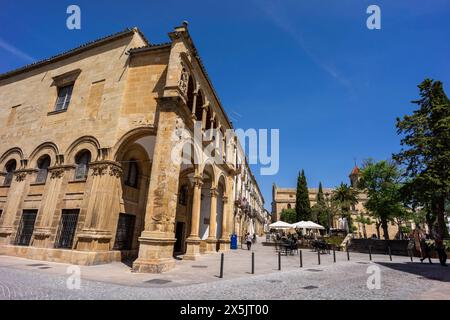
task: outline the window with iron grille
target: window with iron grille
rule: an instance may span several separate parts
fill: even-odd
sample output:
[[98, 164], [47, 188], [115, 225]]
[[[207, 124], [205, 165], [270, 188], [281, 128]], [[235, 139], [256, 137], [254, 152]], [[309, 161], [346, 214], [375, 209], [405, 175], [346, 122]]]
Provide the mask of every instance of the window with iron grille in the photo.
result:
[[117, 229], [116, 233], [116, 237], [114, 246], [114, 250], [130, 250], [132, 245], [132, 241], [135, 222], [135, 216], [128, 214], [120, 214], [119, 217]]
[[76, 164], [75, 173], [75, 180], [85, 180], [87, 177], [89, 169], [89, 164], [91, 160], [91, 154], [88, 150], [84, 150], [80, 152], [76, 156], [75, 160]]
[[67, 110], [70, 102], [73, 89], [73, 84], [62, 87], [58, 87], [58, 97], [55, 106], [55, 111], [58, 111]]
[[55, 243], [55, 247], [61, 249], [72, 249], [74, 236], [76, 231], [79, 213], [79, 209], [69, 210], [63, 208], [61, 218], [59, 225]]
[[21, 219], [16, 237], [16, 245], [23, 246], [29, 246], [33, 233], [37, 214], [37, 210], [24, 210]]
[[45, 155], [38, 160], [38, 172], [36, 178], [36, 183], [45, 183], [47, 179], [48, 173], [48, 168], [50, 165], [50, 157], [47, 155]]
[[15, 169], [16, 171], [16, 167], [17, 165], [16, 160], [9, 160], [5, 167], [6, 175], [3, 184], [4, 186], [8, 186], [11, 184], [14, 174]]

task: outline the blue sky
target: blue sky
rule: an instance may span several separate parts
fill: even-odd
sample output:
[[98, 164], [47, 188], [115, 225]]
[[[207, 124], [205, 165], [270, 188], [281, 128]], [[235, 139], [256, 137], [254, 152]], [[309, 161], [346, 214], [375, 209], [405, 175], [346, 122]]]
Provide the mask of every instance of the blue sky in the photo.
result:
[[[184, 20], [189, 21], [189, 29], [224, 106], [236, 128], [280, 128], [280, 170], [276, 176], [259, 176], [258, 166], [253, 169], [264, 195], [267, 208], [270, 208], [272, 183], [282, 186], [295, 186], [298, 170], [305, 169], [310, 187], [316, 187], [321, 180], [325, 186], [332, 187], [347, 180], [355, 159], [359, 162], [366, 158], [387, 159], [400, 148], [395, 126], [395, 118], [413, 110], [409, 102], [418, 96], [417, 84], [427, 77], [442, 80], [446, 90], [450, 95], [450, 3], [446, 0], [425, 1], [421, 0], [371, 1], [358, 0], [214, 1], [138, 1], [39, 1], [0, 1], [0, 73], [16, 68], [35, 60], [43, 59], [91, 40], [135, 26], [139, 27], [152, 43], [167, 42], [167, 33]], [[66, 7], [71, 4], [80, 5], [82, 13], [82, 30], [70, 32], [66, 27]], [[366, 9], [372, 3], [381, 7], [382, 30], [367, 30], [366, 25]]]

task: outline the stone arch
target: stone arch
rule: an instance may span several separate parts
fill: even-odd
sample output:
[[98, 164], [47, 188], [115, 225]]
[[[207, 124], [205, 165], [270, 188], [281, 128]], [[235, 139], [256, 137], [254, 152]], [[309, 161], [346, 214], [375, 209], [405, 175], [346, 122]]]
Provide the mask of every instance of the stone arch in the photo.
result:
[[[122, 136], [117, 142], [113, 148], [112, 152], [114, 160], [119, 159], [123, 157], [123, 153], [129, 144], [133, 143], [138, 140], [147, 136], [151, 136], [155, 135], [155, 131], [153, 128], [145, 127], [138, 127], [129, 131]], [[151, 156], [153, 155], [148, 155]]]
[[8, 161], [12, 159], [16, 160], [18, 170], [21, 166], [22, 161], [24, 160], [24, 156], [23, 151], [19, 148], [17, 146], [6, 151], [0, 158], [0, 170], [2, 170], [3, 171], [5, 166]]
[[75, 158], [78, 153], [83, 150], [88, 150], [91, 154], [91, 161], [98, 161], [100, 154], [100, 145], [98, 141], [95, 137], [91, 136], [83, 136], [74, 141], [69, 147], [66, 152], [67, 156], [66, 163], [71, 164], [75, 164]]
[[51, 166], [53, 166], [59, 164], [58, 154], [59, 156], [59, 150], [56, 144], [52, 142], [44, 142], [34, 149], [34, 150], [30, 155], [29, 160], [30, 158], [29, 167], [32, 168], [36, 168], [37, 166], [37, 162], [42, 156], [47, 155], [50, 157], [51, 162]]

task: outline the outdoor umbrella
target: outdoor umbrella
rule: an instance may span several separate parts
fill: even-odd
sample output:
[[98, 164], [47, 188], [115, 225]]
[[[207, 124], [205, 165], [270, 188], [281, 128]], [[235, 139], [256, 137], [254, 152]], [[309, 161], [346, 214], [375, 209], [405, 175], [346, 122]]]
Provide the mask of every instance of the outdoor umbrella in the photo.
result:
[[278, 221], [274, 223], [269, 225], [269, 228], [272, 229], [286, 229], [294, 227], [290, 224], [282, 221]]

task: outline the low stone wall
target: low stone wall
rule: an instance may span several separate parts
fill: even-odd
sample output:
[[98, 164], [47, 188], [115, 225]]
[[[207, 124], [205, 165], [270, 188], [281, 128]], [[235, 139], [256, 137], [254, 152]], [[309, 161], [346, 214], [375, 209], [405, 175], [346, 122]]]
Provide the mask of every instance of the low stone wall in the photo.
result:
[[27, 247], [7, 245], [2, 245], [0, 248], [0, 255], [14, 256], [34, 260], [46, 261], [82, 265], [94, 265], [105, 264], [113, 262], [121, 262], [121, 252], [119, 251], [92, 252], [71, 250], [53, 249], [47, 248]]
[[385, 240], [363, 239], [351, 239], [348, 247], [349, 251], [365, 253], [369, 253], [369, 246], [373, 254], [388, 254], [389, 250], [390, 246], [392, 255], [409, 256], [408, 249], [407, 249], [409, 241], [407, 240]]

